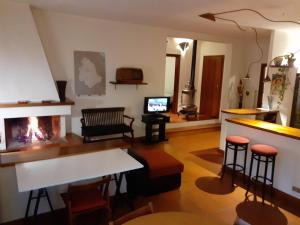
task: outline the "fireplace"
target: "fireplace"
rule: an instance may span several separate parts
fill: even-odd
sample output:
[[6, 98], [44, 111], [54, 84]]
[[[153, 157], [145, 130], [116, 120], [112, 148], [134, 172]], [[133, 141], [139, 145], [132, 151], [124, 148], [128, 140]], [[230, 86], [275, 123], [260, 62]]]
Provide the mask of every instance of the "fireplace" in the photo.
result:
[[43, 116], [39, 117], [33, 117], [11, 118], [4, 120], [6, 139], [6, 149], [9, 150], [19, 149], [23, 147], [27, 147], [37, 145], [58, 143], [60, 140], [60, 116]]

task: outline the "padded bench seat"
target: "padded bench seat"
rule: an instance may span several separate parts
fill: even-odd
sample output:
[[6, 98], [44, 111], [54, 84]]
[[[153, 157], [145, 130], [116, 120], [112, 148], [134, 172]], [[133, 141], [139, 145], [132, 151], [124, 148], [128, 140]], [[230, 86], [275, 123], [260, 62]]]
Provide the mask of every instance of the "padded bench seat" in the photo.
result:
[[157, 194], [163, 192], [169, 191], [180, 187], [181, 183], [181, 173], [183, 172], [184, 166], [182, 163], [167, 153], [161, 150], [140, 150], [136, 151], [130, 150], [127, 152], [145, 166], [144, 168], [137, 170], [132, 171], [126, 174], [127, 184], [127, 190], [129, 194], [136, 195], [140, 194], [147, 195]]

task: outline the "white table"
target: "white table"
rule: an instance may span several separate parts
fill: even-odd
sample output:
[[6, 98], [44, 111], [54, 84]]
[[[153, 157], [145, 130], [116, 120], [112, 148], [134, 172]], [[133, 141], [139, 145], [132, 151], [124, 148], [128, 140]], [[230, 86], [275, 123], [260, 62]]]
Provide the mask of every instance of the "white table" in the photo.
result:
[[[110, 149], [112, 150], [107, 150], [83, 154], [69, 156], [51, 159], [17, 164], [15, 165], [19, 192], [30, 191], [30, 194], [25, 216], [27, 218], [33, 190], [39, 190], [35, 210], [35, 216], [37, 213], [39, 198], [44, 193], [48, 200], [50, 208], [52, 209], [51, 203], [46, 188], [48, 187], [70, 183], [77, 181], [90, 179], [114, 174], [123, 173], [127, 171], [138, 169], [144, 166], [136, 160], [121, 149]], [[122, 183], [119, 180], [119, 185]]]

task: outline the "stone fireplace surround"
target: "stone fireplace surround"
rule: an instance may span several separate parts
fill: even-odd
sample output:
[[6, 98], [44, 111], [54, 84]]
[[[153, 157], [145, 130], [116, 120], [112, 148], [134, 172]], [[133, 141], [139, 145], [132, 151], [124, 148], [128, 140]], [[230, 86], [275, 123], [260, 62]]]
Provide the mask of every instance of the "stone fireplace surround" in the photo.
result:
[[73, 105], [73, 102], [66, 102], [62, 103], [58, 102], [51, 103], [39, 103], [17, 104], [0, 104], [0, 152], [6, 150], [5, 124], [5, 119], [12, 118], [32, 117], [51, 116], [60, 116], [60, 137], [62, 138], [66, 136], [66, 122], [65, 118], [67, 115], [71, 115], [71, 105]]

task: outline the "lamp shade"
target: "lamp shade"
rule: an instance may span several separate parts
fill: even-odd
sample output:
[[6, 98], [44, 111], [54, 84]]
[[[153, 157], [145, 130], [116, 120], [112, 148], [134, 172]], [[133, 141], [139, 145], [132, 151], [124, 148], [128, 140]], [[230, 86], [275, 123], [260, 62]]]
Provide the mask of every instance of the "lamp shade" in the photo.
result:
[[179, 44], [180, 49], [184, 52], [189, 46], [189, 43], [187, 42], [183, 42]]

